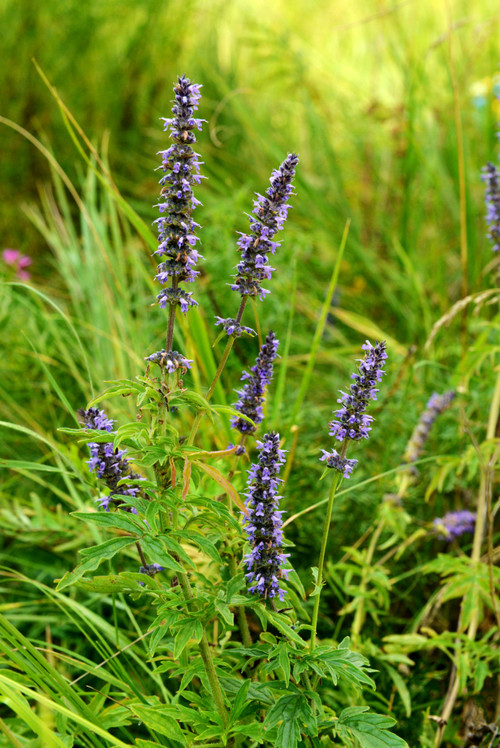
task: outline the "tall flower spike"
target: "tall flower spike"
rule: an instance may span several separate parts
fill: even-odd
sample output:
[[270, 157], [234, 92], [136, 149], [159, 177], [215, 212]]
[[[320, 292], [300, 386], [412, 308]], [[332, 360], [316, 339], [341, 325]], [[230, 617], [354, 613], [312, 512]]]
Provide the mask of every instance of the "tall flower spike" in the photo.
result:
[[[90, 471], [96, 470], [98, 478], [102, 479], [110, 490], [110, 494], [98, 500], [101, 507], [108, 511], [110, 504], [120, 505], [120, 496], [136, 496], [139, 492], [138, 486], [117, 485], [123, 479], [138, 480], [144, 479], [132, 470], [128, 461], [125, 457], [126, 451], [115, 448], [112, 443], [99, 443], [89, 442], [88, 446], [90, 450], [91, 458], [88, 462]], [[91, 408], [86, 411], [81, 408], [78, 412], [82, 423], [87, 429], [103, 430], [113, 433], [113, 423], [107, 416], [104, 410], [100, 410], [96, 408]], [[130, 508], [132, 512], [136, 514], [137, 510]]]
[[[242, 390], [236, 391], [240, 398], [235, 406], [236, 410], [252, 419], [256, 424], [261, 423], [264, 417], [262, 405], [264, 401], [265, 388], [270, 383], [273, 372], [273, 362], [276, 358], [279, 342], [274, 332], [270, 331], [260, 349], [255, 365], [250, 369], [250, 373], [244, 371], [241, 379], [247, 381]], [[243, 435], [255, 432], [256, 428], [250, 422], [238, 417], [234, 417], [231, 422], [231, 427], [238, 429]]]
[[160, 180], [162, 201], [157, 206], [161, 215], [156, 221], [158, 232], [158, 248], [154, 254], [163, 259], [158, 266], [156, 280], [165, 285], [172, 279], [172, 287], [163, 289], [156, 298], [163, 309], [168, 305], [179, 305], [182, 312], [186, 313], [190, 307], [198, 304], [191, 298], [193, 294], [177, 287], [180, 282], [193, 282], [199, 273], [195, 269], [196, 262], [202, 257], [195, 248], [198, 238], [195, 234], [195, 229], [200, 226], [192, 218], [192, 211], [201, 203], [193, 196], [192, 185], [201, 181], [199, 155], [192, 149], [192, 144], [196, 142], [195, 129], [201, 130], [203, 120], [193, 117], [194, 111], [198, 109], [198, 102], [201, 97], [199, 84], [191, 83], [185, 76], [180, 76], [173, 90], [175, 95], [172, 110], [173, 118], [163, 118], [166, 131], [170, 130], [170, 136], [174, 143], [167, 150], [158, 152], [163, 156], [160, 168], [165, 174]]
[[271, 185], [264, 196], [257, 193], [257, 198], [254, 202], [250, 224], [251, 234], [241, 234], [238, 244], [241, 252], [241, 259], [237, 267], [237, 275], [231, 288], [239, 292], [242, 297], [250, 296], [254, 297], [258, 296], [262, 300], [269, 291], [260, 285], [265, 278], [269, 280], [274, 269], [268, 263], [268, 256], [270, 252], [274, 253], [281, 244], [271, 240], [275, 234], [282, 229], [290, 207], [287, 202], [292, 193], [292, 183], [298, 158], [295, 154], [289, 154], [278, 170], [274, 170], [270, 180]]
[[[335, 419], [331, 421], [329, 434], [341, 442], [348, 440], [358, 441], [364, 438], [368, 438], [373, 417], [364, 413], [371, 400], [377, 400], [378, 390], [375, 385], [380, 382], [385, 372], [382, 367], [387, 357], [385, 341], [378, 343], [374, 346], [368, 341], [361, 347], [365, 352], [365, 358], [359, 361], [358, 372], [351, 375], [354, 382], [350, 387], [349, 394], [341, 391], [341, 398], [337, 401], [343, 406], [338, 410], [334, 412]], [[330, 453], [324, 450], [320, 460], [325, 461], [327, 466], [343, 473], [344, 478], [349, 478], [358, 460], [345, 458], [345, 443], [341, 455], [334, 448]]]
[[486, 221], [489, 229], [488, 236], [495, 252], [500, 251], [500, 172], [494, 164], [489, 163], [482, 169], [482, 179], [486, 185], [485, 195], [486, 213]]
[[262, 442], [258, 441], [257, 445], [260, 453], [258, 463], [252, 465], [248, 472], [248, 487], [245, 504], [249, 514], [245, 517], [244, 525], [248, 540], [252, 547], [252, 551], [243, 558], [247, 568], [246, 578], [250, 586], [248, 592], [271, 598], [277, 596], [283, 601], [286, 591], [280, 587], [280, 579], [287, 578], [288, 571], [282, 568], [290, 554], [280, 552], [283, 544], [282, 517], [283, 511], [279, 510], [278, 486], [282, 481], [278, 476], [280, 470], [285, 461], [284, 451], [279, 448], [279, 434], [272, 432], [265, 435]]
[[407, 445], [403, 459], [407, 463], [412, 463], [418, 460], [423, 451], [426, 442], [433, 424], [438, 416], [450, 405], [455, 396], [455, 392], [450, 390], [441, 395], [437, 393], [433, 393], [420, 417]]

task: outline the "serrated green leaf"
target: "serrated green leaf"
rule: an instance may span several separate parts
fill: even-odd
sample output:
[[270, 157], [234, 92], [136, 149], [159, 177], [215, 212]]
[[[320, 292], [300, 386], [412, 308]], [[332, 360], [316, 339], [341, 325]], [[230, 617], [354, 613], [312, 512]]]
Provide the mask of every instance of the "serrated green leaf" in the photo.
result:
[[391, 732], [389, 728], [394, 726], [395, 720], [389, 717], [372, 713], [367, 711], [368, 707], [351, 707], [342, 711], [339, 717], [338, 727], [346, 727], [349, 731], [360, 743], [363, 748], [408, 748], [407, 743], [403, 739]]
[[300, 738], [300, 734], [303, 730], [309, 735], [317, 735], [317, 728], [316, 721], [311, 708], [304, 696], [298, 693], [283, 695], [268, 712], [264, 723], [265, 729], [270, 729], [279, 724], [275, 748], [295, 748]]
[[234, 616], [231, 612], [228, 606], [225, 602], [218, 598], [215, 598], [215, 606], [218, 611], [229, 626], [234, 625]]
[[290, 640], [302, 647], [306, 647], [306, 642], [291, 628], [290, 624], [287, 623], [282, 614], [272, 612], [264, 608], [264, 613], [269, 621], [283, 634]]
[[133, 712], [149, 729], [179, 742], [184, 746], [188, 745], [185, 737], [176, 719], [167, 715], [164, 711], [161, 705], [153, 707], [136, 704], [129, 707]]
[[201, 640], [203, 635], [203, 629], [200, 620], [189, 620], [182, 623], [182, 626], [175, 637], [174, 644], [174, 649], [173, 653], [174, 659], [178, 660], [182, 652], [190, 640], [194, 639], [198, 644]]
[[284, 675], [285, 682], [288, 689], [290, 678], [290, 662], [289, 655], [286, 643], [281, 642], [278, 647], [278, 660], [279, 664], [283, 671]]
[[121, 574], [100, 576], [89, 579], [82, 578], [76, 582], [77, 586], [88, 590], [105, 594], [134, 590], [139, 592], [139, 581], [146, 587], [154, 589], [162, 589], [161, 585], [156, 579], [143, 574], [135, 574], [131, 572], [127, 572]]
[[236, 695], [233, 705], [231, 720], [233, 723], [237, 721], [241, 713], [245, 707], [251, 682], [249, 679], [244, 682], [239, 690]]
[[181, 531], [175, 534], [179, 537], [189, 543], [198, 546], [202, 552], [218, 563], [222, 563], [222, 560], [216, 546], [207, 538], [198, 531], [191, 530], [189, 531]]
[[101, 544], [88, 549], [81, 550], [81, 554], [85, 559], [82, 563], [77, 566], [74, 571], [67, 572], [57, 585], [57, 591], [64, 589], [75, 582], [82, 577], [88, 572], [97, 568], [101, 562], [111, 558], [126, 547], [136, 541], [132, 538], [112, 538]]
[[226, 603], [230, 604], [235, 594], [239, 592], [244, 585], [245, 577], [243, 571], [230, 579], [227, 585], [227, 590]]
[[181, 565], [168, 553], [160, 538], [146, 535], [142, 538], [141, 543], [143, 548], [150, 556], [154, 563], [158, 563], [162, 566], [177, 572], [183, 572], [185, 571]]
[[144, 523], [141, 524], [141, 520], [135, 520], [134, 515], [120, 511], [114, 512], [72, 512], [71, 515], [85, 521], [91, 522], [105, 528], [115, 528], [138, 535], [142, 535], [146, 531], [146, 527]]

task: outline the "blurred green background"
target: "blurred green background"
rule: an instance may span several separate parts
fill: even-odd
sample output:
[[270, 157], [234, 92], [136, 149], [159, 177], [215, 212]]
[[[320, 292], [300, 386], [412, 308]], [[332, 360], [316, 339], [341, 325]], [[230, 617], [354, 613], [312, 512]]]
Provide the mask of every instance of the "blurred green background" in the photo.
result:
[[[286, 493], [290, 515], [323, 497], [327, 489], [320, 483], [319, 447], [330, 448], [326, 424], [366, 337], [389, 340], [389, 375], [371, 442], [364, 446], [356, 481], [398, 466], [418, 415], [432, 391], [464, 384], [458, 317], [428, 350], [423, 347], [435, 323], [461, 296], [488, 286], [493, 254], [485, 236], [481, 166], [496, 158], [500, 52], [498, 1], [282, 0], [49, 1], [3, 0], [0, 45], [1, 152], [0, 227], [3, 245], [33, 257], [30, 284], [18, 285], [10, 267], [0, 263], [0, 273], [15, 284], [3, 286], [0, 298], [0, 439], [3, 473], [0, 501], [5, 540], [1, 561], [52, 587], [53, 579], [74, 565], [78, 549], [93, 541], [68, 512], [92, 504], [97, 490], [88, 475], [85, 450], [56, 429], [75, 425], [75, 412], [110, 379], [140, 375], [144, 356], [161, 346], [166, 316], [151, 304], [157, 291], [148, 227], [156, 216], [158, 151], [167, 146], [160, 117], [169, 115], [172, 84], [181, 73], [204, 85], [199, 115], [208, 121], [197, 140], [207, 178], [196, 194], [203, 203], [197, 214], [205, 259], [195, 293], [201, 309], [177, 326], [177, 343], [196, 361], [191, 382], [204, 392], [220, 350], [210, 348], [217, 334], [210, 324], [214, 314], [234, 315], [238, 303], [227, 284], [236, 261], [236, 231], [245, 231], [254, 191], [264, 192], [271, 172], [291, 150], [300, 154], [293, 208], [284, 231], [268, 300], [256, 307], [263, 334], [272, 326], [284, 346], [268, 408], [268, 426], [279, 428], [294, 458]], [[394, 488], [390, 478], [339, 498], [335, 508], [336, 556], [373, 522], [381, 495]], [[452, 506], [466, 506], [472, 493], [459, 469], [431, 493], [431, 507], [422, 499], [433, 472], [432, 463], [406, 500], [421, 526]], [[96, 177], [94, 157], [80, 135], [71, 136], [63, 113], [33, 63], [33, 58], [101, 156], [134, 214]], [[308, 567], [316, 557], [321, 511], [290, 527], [297, 568]], [[489, 371], [464, 389], [469, 428], [482, 430], [492, 383]], [[446, 414], [429, 445], [429, 454], [461, 454], [469, 445], [455, 427], [456, 415]], [[223, 380], [229, 403], [243, 367], [251, 366], [258, 348], [255, 340], [241, 340]], [[317, 324], [347, 219], [351, 221], [339, 282], [322, 331]], [[401, 629], [430, 591], [402, 589], [394, 613]], [[24, 605], [10, 620], [43, 632], [40, 612], [23, 587]], [[312, 377], [303, 396], [300, 389], [316, 330], [321, 336]], [[132, 402], [115, 400], [108, 405], [113, 418], [135, 417]], [[419, 686], [412, 695], [422, 709], [443, 693]], [[229, 435], [223, 426], [215, 434], [218, 447], [227, 445]], [[429, 540], [422, 556], [436, 553], [436, 540]], [[332, 594], [331, 611], [334, 621], [338, 606]], [[73, 636], [70, 630], [58, 632], [62, 641]], [[254, 325], [250, 308], [245, 323]], [[210, 428], [200, 434], [209, 443]]]

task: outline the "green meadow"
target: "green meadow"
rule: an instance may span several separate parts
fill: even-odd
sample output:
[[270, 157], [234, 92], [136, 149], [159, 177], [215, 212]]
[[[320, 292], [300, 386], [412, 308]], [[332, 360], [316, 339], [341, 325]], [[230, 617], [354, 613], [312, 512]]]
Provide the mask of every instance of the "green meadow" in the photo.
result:
[[[370, 748], [498, 745], [500, 733], [498, 482], [500, 383], [498, 259], [489, 240], [481, 170], [488, 161], [500, 166], [500, 16], [496, 0], [357, 0], [247, 0], [103, 0], [99, 2], [3, 0], [0, 45], [1, 250], [12, 249], [32, 259], [23, 280], [15, 263], [0, 259], [0, 746], [39, 748], [121, 746], [346, 746]], [[249, 729], [223, 738], [192, 726], [181, 737], [174, 708], [199, 708], [207, 679], [195, 671], [192, 700], [178, 693], [182, 677], [198, 656], [196, 640], [174, 648], [150, 633], [157, 614], [150, 588], [91, 581], [138, 571], [137, 550], [130, 545], [72, 586], [56, 584], [82, 560], [80, 552], [127, 531], [83, 521], [71, 513], [93, 513], [105, 490], [88, 466], [89, 453], [77, 414], [114, 383], [145, 377], [145, 357], [165, 345], [168, 313], [153, 302], [161, 287], [154, 279], [160, 152], [171, 145], [160, 118], [171, 116], [172, 87], [182, 74], [202, 85], [198, 116], [207, 121], [196, 135], [204, 179], [195, 187], [201, 272], [192, 288], [199, 307], [175, 318], [174, 347], [194, 363], [181, 380], [193, 395], [169, 415], [184, 444], [217, 370], [225, 345], [213, 317], [236, 315], [238, 301], [231, 289], [240, 232], [246, 232], [255, 194], [264, 194], [272, 172], [291, 152], [299, 154], [290, 212], [271, 263], [275, 269], [264, 302], [249, 300], [243, 322], [257, 332], [237, 339], [213, 394], [218, 406], [202, 419], [195, 441], [202, 455], [222, 451], [238, 439], [227, 415], [269, 329], [281, 342], [257, 437], [276, 430], [288, 455], [280, 491], [287, 550], [299, 581], [289, 595], [283, 625], [247, 610], [253, 646], [294, 641], [296, 625], [310, 623], [320, 583], [318, 642], [335, 648], [348, 636], [352, 652], [368, 659], [375, 688], [320, 679], [307, 707], [317, 720], [316, 689], [333, 723], [344, 708], [366, 707], [389, 722], [379, 733], [314, 731], [298, 718], [296, 732], [282, 737], [289, 714], [271, 724], [265, 699], [251, 719], [270, 727], [269, 739]], [[323, 575], [314, 587], [332, 473], [317, 458], [334, 444], [328, 427], [366, 340], [387, 342], [386, 373], [370, 411], [375, 420], [370, 438], [348, 448], [359, 464], [335, 495]], [[191, 484], [181, 460], [172, 471], [196, 495], [218, 500], [232, 490], [244, 499], [247, 469], [256, 458], [255, 440], [242, 458], [215, 458], [218, 474], [229, 475], [230, 488], [205, 473]], [[250, 665], [221, 666], [223, 691], [233, 707], [237, 678], [251, 679], [250, 694], [264, 671], [269, 683], [297, 684], [283, 664], [260, 672], [256, 654]], [[189, 576], [202, 589], [231, 582], [215, 565], [226, 541], [206, 531], [212, 547], [187, 548], [198, 569]], [[416, 461], [408, 459], [408, 442], [433, 392], [456, 396], [433, 425]], [[119, 426], [148, 419], [124, 385], [119, 396], [95, 401]], [[215, 656], [240, 643], [239, 630], [220, 611], [203, 626]], [[443, 529], [442, 517], [457, 510], [475, 513], [475, 528], [456, 537]], [[175, 590], [174, 554], [174, 564], [157, 578]], [[127, 449], [136, 444], [132, 430], [119, 436]], [[142, 471], [151, 482], [157, 469]]]

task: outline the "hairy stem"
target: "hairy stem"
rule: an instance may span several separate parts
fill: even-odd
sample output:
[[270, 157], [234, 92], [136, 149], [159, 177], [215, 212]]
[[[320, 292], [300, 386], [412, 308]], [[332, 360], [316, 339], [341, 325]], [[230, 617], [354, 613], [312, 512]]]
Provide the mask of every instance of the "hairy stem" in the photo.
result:
[[[215, 668], [210, 647], [204, 630], [199, 646], [200, 652], [209, 682], [214, 703], [224, 725], [227, 726], [229, 720], [227, 711], [225, 706], [223, 693], [220, 684]], [[185, 596], [188, 608], [192, 610], [193, 600], [194, 597], [189, 579], [187, 573], [179, 573], [178, 577]]]
[[[171, 352], [173, 343], [173, 339], [175, 319], [176, 304], [171, 303], [169, 307], [169, 313], [167, 333], [166, 342], [166, 351]], [[173, 290], [177, 289], [178, 285], [178, 279], [173, 275], [172, 282], [172, 288]]]

